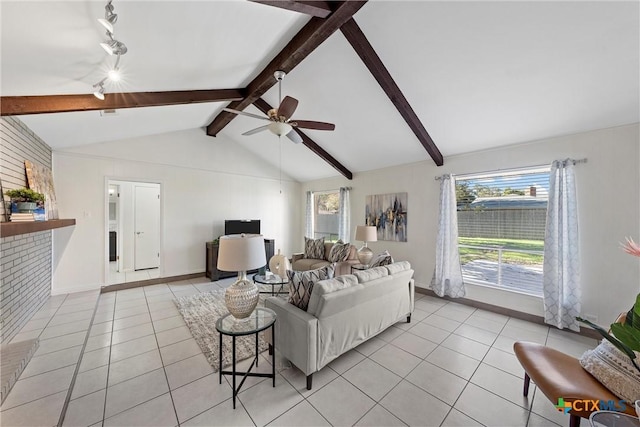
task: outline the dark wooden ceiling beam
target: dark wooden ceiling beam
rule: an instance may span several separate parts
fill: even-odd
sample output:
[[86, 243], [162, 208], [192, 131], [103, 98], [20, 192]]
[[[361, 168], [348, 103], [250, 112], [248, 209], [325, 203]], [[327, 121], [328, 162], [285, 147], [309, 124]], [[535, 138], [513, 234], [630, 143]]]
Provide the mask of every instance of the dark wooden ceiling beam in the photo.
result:
[[[301, 136], [303, 140], [302, 143], [313, 152], [334, 168], [349, 180], [353, 179], [353, 174], [335, 158], [327, 152], [301, 130], [296, 128], [297, 133]], [[265, 114], [272, 108], [270, 104], [261, 98], [258, 98], [253, 104]]]
[[381, 60], [354, 19], [350, 19], [339, 28], [343, 34], [392, 102], [399, 112], [431, 157], [435, 163], [439, 166], [443, 165], [443, 156], [398, 86]]
[[[243, 100], [231, 102], [227, 107], [238, 110], [243, 110], [257, 100], [269, 89], [277, 83], [273, 75], [278, 69], [288, 73], [294, 68], [347, 21], [364, 5], [367, 1], [344, 1], [336, 3], [335, 10], [325, 19], [313, 17], [258, 75], [255, 79], [250, 82], [246, 89], [246, 96]], [[236, 114], [220, 112], [207, 127], [207, 135], [216, 136], [229, 122], [235, 118]]]
[[253, 2], [275, 7], [306, 14], [320, 18], [326, 18], [332, 11], [331, 7], [328, 2], [317, 0], [312, 1], [292, 0], [250, 0]]
[[111, 93], [105, 94], [105, 100], [98, 100], [93, 94], [69, 95], [23, 96], [0, 96], [0, 112], [2, 116], [13, 115], [24, 115], [67, 112], [132, 108], [212, 102], [222, 102], [235, 101], [243, 99], [243, 89], [217, 89], [209, 90], [118, 93]]

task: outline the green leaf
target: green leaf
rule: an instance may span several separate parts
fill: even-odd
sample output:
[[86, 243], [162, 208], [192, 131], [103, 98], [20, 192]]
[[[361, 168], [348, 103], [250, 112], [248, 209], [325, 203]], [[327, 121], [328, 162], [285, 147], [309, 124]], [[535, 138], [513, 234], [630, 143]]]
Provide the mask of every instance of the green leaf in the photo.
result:
[[632, 308], [627, 315], [627, 320], [626, 324], [630, 322], [632, 326], [636, 329], [640, 330], [640, 293], [639, 293], [636, 298], [635, 304]]
[[577, 320], [588, 325], [594, 329], [621, 351], [625, 353], [635, 364], [634, 360], [636, 357], [634, 351], [615, 337], [609, 334], [606, 330], [599, 326], [585, 319], [576, 316], [576, 320]]
[[625, 324], [615, 323], [611, 325], [611, 329], [615, 337], [631, 349], [636, 351], [640, 351], [640, 330], [635, 329]]

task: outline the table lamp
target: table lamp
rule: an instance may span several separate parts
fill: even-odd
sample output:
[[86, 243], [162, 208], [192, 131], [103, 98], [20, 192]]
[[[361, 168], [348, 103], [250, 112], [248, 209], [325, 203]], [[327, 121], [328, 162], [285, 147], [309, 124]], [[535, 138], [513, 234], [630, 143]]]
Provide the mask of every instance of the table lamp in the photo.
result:
[[266, 262], [264, 239], [262, 235], [246, 234], [239, 235], [228, 235], [220, 237], [217, 268], [223, 271], [238, 271], [238, 280], [226, 289], [225, 296], [225, 304], [230, 313], [237, 319], [247, 318], [254, 310], [258, 302], [259, 290], [253, 282], [247, 279], [246, 271], [264, 266]]
[[368, 266], [371, 261], [373, 254], [372, 250], [367, 247], [367, 242], [373, 242], [377, 241], [377, 231], [375, 226], [356, 226], [355, 240], [364, 242], [364, 245], [357, 252], [357, 256], [360, 263], [366, 266]]

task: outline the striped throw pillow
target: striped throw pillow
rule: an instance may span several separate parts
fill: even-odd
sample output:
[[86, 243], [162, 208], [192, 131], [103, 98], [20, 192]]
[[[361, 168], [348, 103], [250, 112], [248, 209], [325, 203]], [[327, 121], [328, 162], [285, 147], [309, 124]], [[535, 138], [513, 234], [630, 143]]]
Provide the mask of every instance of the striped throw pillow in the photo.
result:
[[307, 312], [307, 310], [314, 284], [321, 280], [334, 278], [335, 266], [331, 264], [319, 269], [307, 271], [287, 271], [290, 282], [289, 287], [289, 303], [290, 303]]

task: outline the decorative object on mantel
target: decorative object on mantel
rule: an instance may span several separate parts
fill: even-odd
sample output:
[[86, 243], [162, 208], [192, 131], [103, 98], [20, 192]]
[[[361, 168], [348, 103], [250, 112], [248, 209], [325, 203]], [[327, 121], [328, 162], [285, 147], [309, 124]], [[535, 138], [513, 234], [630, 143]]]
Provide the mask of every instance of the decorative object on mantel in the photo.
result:
[[25, 160], [25, 167], [29, 188], [45, 195], [44, 204], [46, 215], [46, 219], [59, 219], [58, 212], [51, 168]]
[[398, 193], [366, 196], [365, 217], [365, 224], [371, 226], [375, 226], [377, 231], [377, 241], [392, 241], [407, 242], [407, 211], [408, 193]]
[[248, 318], [257, 305], [259, 294], [259, 289], [253, 282], [247, 279], [246, 271], [259, 268], [266, 264], [264, 240], [263, 235], [240, 234], [242, 235], [229, 235], [220, 237], [217, 268], [224, 271], [238, 271], [238, 280], [226, 289], [225, 296], [225, 302], [228, 310], [237, 319]]
[[359, 262], [363, 265], [368, 266], [371, 261], [373, 257], [373, 252], [367, 245], [368, 242], [373, 242], [377, 241], [377, 236], [376, 227], [372, 226], [357, 226], [355, 234], [355, 240], [364, 242], [364, 245], [358, 250], [357, 254]]
[[45, 200], [45, 196], [42, 194], [30, 189], [23, 188], [8, 190], [4, 193], [11, 198], [11, 222], [27, 222], [39, 220], [44, 220], [45, 211], [43, 207]]
[[269, 261], [269, 268], [271, 272], [277, 275], [282, 278], [287, 278], [287, 270], [291, 270], [291, 266], [289, 260], [283, 255], [281, 253], [280, 249], [278, 249], [277, 254], [272, 257]]
[[109, 0], [105, 7], [105, 18], [99, 18], [98, 21], [106, 30], [106, 35], [110, 40], [100, 43], [100, 46], [110, 55], [117, 55], [117, 58], [114, 67], [110, 69], [105, 77], [92, 86], [95, 90], [92, 95], [101, 100], [104, 100], [105, 90], [104, 86], [107, 80], [114, 81], [119, 81], [121, 77], [119, 68], [120, 56], [126, 54], [128, 50], [124, 43], [115, 39], [114, 34], [114, 29], [113, 24], [117, 22], [118, 15], [114, 13], [114, 7], [112, 4], [112, 0]]

